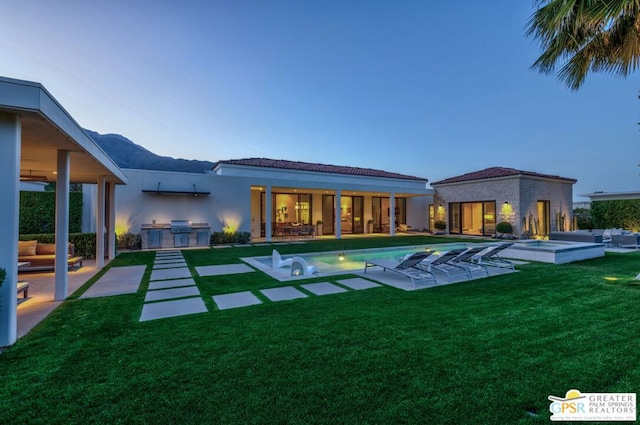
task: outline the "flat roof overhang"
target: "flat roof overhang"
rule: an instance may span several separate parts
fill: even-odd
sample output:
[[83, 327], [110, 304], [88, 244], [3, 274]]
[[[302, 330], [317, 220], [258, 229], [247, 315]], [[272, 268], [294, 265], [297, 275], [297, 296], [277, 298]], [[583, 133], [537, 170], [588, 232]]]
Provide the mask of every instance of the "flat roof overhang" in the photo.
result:
[[81, 127], [41, 84], [33, 82], [0, 77], [0, 112], [19, 115], [21, 123], [21, 145], [20, 176], [29, 176], [46, 177], [47, 181], [53, 182], [57, 180], [55, 172], [57, 168], [57, 150], [66, 150], [70, 152], [70, 182], [95, 184], [100, 176], [104, 176], [107, 183], [126, 184], [127, 178], [124, 173], [115, 163], [84, 131]]

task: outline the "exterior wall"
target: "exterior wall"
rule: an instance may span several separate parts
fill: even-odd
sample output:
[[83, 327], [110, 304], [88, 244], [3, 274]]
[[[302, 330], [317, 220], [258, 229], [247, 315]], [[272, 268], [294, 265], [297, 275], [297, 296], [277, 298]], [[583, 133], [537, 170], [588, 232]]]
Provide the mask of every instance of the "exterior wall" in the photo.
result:
[[[209, 223], [212, 232], [228, 228], [241, 231], [251, 232], [251, 192], [249, 183], [243, 178], [230, 178], [208, 174], [182, 173], [145, 170], [125, 170], [130, 182], [125, 186], [118, 187], [116, 194], [116, 233], [139, 233], [142, 224], [157, 223], [168, 223], [172, 220], [190, 220], [195, 223]], [[194, 196], [190, 194], [161, 194], [142, 192], [142, 190], [155, 190], [158, 186], [160, 182], [160, 190], [182, 190], [186, 192], [193, 190], [194, 183], [198, 191], [212, 193], [208, 195]]]
[[[428, 229], [428, 206], [431, 202], [432, 197], [412, 197], [407, 199], [407, 203], [406, 224], [417, 230]], [[371, 215], [371, 208], [369, 208], [369, 215]]]
[[496, 222], [502, 221], [507, 214], [504, 210], [505, 201], [511, 206], [513, 217], [509, 220], [514, 227], [514, 234], [520, 234], [519, 220], [517, 218], [520, 214], [520, 186], [517, 177], [512, 177], [450, 184], [437, 186], [434, 203], [436, 208], [441, 204], [445, 211], [445, 221], [447, 224], [447, 233], [449, 224], [449, 203], [460, 202], [471, 202], [492, 201], [496, 201], [497, 218]]
[[550, 201], [550, 220], [551, 230], [562, 230], [557, 220], [557, 215], [561, 214], [565, 216], [565, 226], [564, 230], [568, 231], [572, 218], [572, 210], [573, 206], [572, 193], [572, 183], [524, 177], [520, 179], [521, 192], [520, 205], [521, 214], [519, 216], [520, 226], [524, 217], [528, 217], [531, 213], [535, 218], [537, 215], [537, 201], [540, 200]]
[[[496, 223], [503, 221], [508, 221], [514, 226], [514, 235], [521, 235], [523, 231], [523, 218], [532, 214], [537, 218], [537, 200], [550, 201], [550, 220], [551, 230], [556, 230], [558, 226], [557, 217], [558, 212], [565, 215], [565, 226], [567, 230], [572, 218], [572, 192], [573, 184], [567, 181], [541, 178], [513, 176], [515, 177], [508, 177], [442, 185], [437, 185], [436, 190], [435, 202], [436, 208], [440, 203], [445, 209], [447, 227], [449, 218], [449, 203], [458, 202], [496, 201], [497, 217]], [[509, 204], [511, 211], [506, 206], [505, 201]]]
[[[347, 176], [343, 177], [324, 173], [301, 173], [297, 176], [287, 172], [260, 172], [254, 175], [245, 168], [246, 175], [203, 174], [127, 169], [128, 185], [116, 188], [116, 233], [140, 233], [143, 224], [168, 223], [172, 220], [189, 220], [195, 223], [209, 223], [212, 232], [226, 229], [250, 232], [254, 238], [260, 237], [260, 191], [256, 187], [272, 186], [272, 193], [285, 192], [291, 189], [306, 190], [312, 193], [312, 218], [313, 224], [322, 217], [322, 194], [326, 191], [333, 193], [339, 188], [343, 194], [348, 190], [364, 194], [364, 227], [367, 232], [366, 221], [372, 218], [371, 211], [372, 193], [389, 196], [385, 189], [398, 193], [420, 195], [414, 198], [407, 196], [407, 224], [417, 229], [425, 228], [428, 201], [433, 191], [424, 187], [424, 182], [407, 180], [370, 178]], [[95, 187], [87, 186], [86, 213], [95, 210]], [[87, 231], [95, 231], [95, 221], [88, 221]], [[210, 195], [193, 196], [194, 186], [198, 192], [210, 192]], [[185, 193], [171, 194], [166, 191], [180, 191]], [[338, 186], [334, 181], [342, 181]]]

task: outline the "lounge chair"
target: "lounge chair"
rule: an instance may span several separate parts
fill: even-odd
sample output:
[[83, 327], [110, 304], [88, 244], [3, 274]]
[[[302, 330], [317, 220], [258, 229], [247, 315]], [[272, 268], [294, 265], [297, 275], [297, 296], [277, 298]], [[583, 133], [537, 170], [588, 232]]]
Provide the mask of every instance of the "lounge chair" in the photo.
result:
[[301, 257], [297, 256], [292, 258], [291, 269], [291, 276], [302, 276], [311, 275], [318, 272], [317, 266], [313, 265], [307, 265], [305, 260]]
[[503, 268], [515, 269], [514, 263], [498, 256], [499, 253], [514, 244], [512, 243], [505, 243], [498, 245], [490, 246], [483, 251], [470, 258], [469, 260], [474, 263], [480, 265]]
[[386, 258], [378, 258], [367, 260], [365, 260], [365, 268], [364, 273], [366, 274], [369, 267], [381, 267], [385, 271], [389, 270], [409, 278], [414, 288], [416, 287], [416, 281], [432, 281], [437, 284], [435, 275], [431, 272], [422, 268], [419, 264], [428, 257], [432, 253], [428, 252], [418, 252], [399, 262], [395, 260]]
[[432, 273], [432, 270], [440, 271], [444, 273], [449, 277], [451, 276], [449, 270], [452, 268], [464, 271], [465, 275], [470, 279], [471, 275], [470, 271], [466, 268], [459, 265], [451, 261], [467, 251], [469, 249], [455, 249], [450, 251], [445, 252], [438, 257], [429, 262], [421, 263], [420, 266], [424, 268], [426, 265], [426, 271]]
[[281, 268], [287, 266], [291, 266], [292, 264], [293, 258], [283, 259], [278, 251], [274, 249], [272, 252], [272, 268], [274, 269]]
[[471, 277], [474, 271], [479, 271], [489, 276], [489, 272], [487, 268], [484, 264], [479, 264], [471, 262], [471, 258], [480, 253], [487, 248], [483, 246], [476, 247], [470, 248], [460, 254], [456, 257], [446, 263], [453, 265], [466, 269]]

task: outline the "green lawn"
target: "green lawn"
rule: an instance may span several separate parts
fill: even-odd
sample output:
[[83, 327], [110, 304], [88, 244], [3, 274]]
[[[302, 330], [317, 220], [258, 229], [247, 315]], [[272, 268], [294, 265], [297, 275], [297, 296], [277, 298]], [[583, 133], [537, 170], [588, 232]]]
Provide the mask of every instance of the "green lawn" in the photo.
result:
[[[548, 394], [562, 396], [572, 387], [584, 392], [637, 392], [640, 387], [640, 325], [639, 321], [640, 285], [634, 278], [640, 271], [639, 252], [563, 265], [529, 264], [518, 267], [519, 273], [411, 292], [385, 287], [229, 310], [217, 311], [210, 295], [285, 285], [261, 273], [195, 279], [210, 313], [138, 323], [150, 274], [148, 269], [138, 294], [82, 300], [76, 297], [90, 286], [93, 279], [25, 337], [0, 355], [0, 423], [86, 424], [90, 423], [177, 424], [398, 424], [512, 424], [549, 423]], [[312, 242], [304, 245], [278, 247], [283, 254], [305, 251], [346, 249], [425, 243], [436, 238], [391, 238]], [[184, 251], [188, 265], [239, 263], [238, 257], [270, 254], [271, 247]], [[122, 254], [109, 266], [153, 263], [153, 252]], [[343, 277], [315, 278], [309, 281], [334, 281]]]

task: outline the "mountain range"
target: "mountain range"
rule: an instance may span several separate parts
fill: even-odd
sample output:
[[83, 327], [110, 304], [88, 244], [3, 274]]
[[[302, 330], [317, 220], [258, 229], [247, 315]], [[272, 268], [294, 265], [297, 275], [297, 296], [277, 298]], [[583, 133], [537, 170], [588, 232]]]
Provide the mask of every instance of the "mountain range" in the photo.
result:
[[204, 173], [212, 169], [213, 163], [208, 161], [177, 159], [171, 157], [161, 156], [153, 153], [123, 136], [115, 134], [100, 134], [92, 130], [85, 129], [85, 131], [114, 161], [121, 168], [139, 169], [196, 173]]

